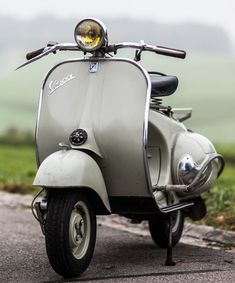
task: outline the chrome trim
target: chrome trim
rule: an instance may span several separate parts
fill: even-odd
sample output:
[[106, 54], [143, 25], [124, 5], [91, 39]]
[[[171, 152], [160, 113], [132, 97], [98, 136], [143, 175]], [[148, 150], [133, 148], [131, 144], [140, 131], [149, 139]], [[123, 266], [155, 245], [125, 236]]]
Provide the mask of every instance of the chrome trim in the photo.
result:
[[181, 210], [184, 208], [189, 207], [194, 205], [194, 202], [183, 202], [185, 203], [180, 203], [172, 205], [171, 205], [167, 207], [162, 208], [161, 211], [166, 214], [169, 213], [176, 211]]
[[[193, 181], [197, 175], [201, 168], [203, 163], [207, 160], [208, 157], [205, 158], [207, 159], [203, 161], [201, 165], [196, 164], [192, 157], [189, 155], [184, 155], [182, 159], [178, 162], [177, 171], [177, 176], [179, 184], [190, 185]], [[209, 174], [210, 176], [210, 171]]]
[[[139, 49], [143, 51], [147, 51], [154, 52], [164, 55], [167, 55], [166, 52], [168, 52], [168, 57], [169, 56], [184, 58], [184, 57], [186, 53], [182, 50], [178, 50], [169, 48], [165, 48], [160, 46], [155, 46], [144, 43], [144, 41], [139, 42], [141, 43], [125, 42], [119, 43], [107, 46], [105, 52], [114, 52], [118, 50], [116, 49], [127, 48], [132, 48]], [[19, 66], [16, 70], [21, 68], [33, 62], [38, 60], [43, 57], [53, 52], [55, 53], [57, 50], [64, 51], [81, 51], [83, 50], [79, 47], [77, 43], [60, 43], [62, 44], [58, 44], [51, 46], [45, 47], [44, 52], [39, 55], [31, 59]]]
[[[187, 186], [187, 190], [185, 192], [186, 194], [195, 193], [201, 193], [200, 189], [204, 186], [204, 185], [211, 177], [213, 173], [216, 173], [216, 177], [217, 179], [222, 172], [224, 168], [224, 160], [222, 156], [216, 153], [212, 153], [214, 154], [207, 155], [203, 161], [200, 165], [197, 164], [190, 155], [186, 155], [179, 161], [177, 169], [177, 176], [178, 182]], [[216, 160], [219, 161], [217, 167], [217, 172], [213, 171], [216, 170], [212, 165], [212, 162]], [[184, 178], [186, 177], [187, 179]]]
[[[219, 154], [215, 153], [213, 154], [211, 154], [207, 157], [205, 159], [202, 163], [198, 172], [198, 173], [191, 183], [189, 184], [188, 189], [190, 192], [194, 192], [196, 190], [198, 185], [200, 186], [204, 185], [204, 184], [207, 180], [202, 184], [199, 183], [202, 181], [201, 178], [207, 167], [211, 165], [213, 161], [217, 159], [220, 162], [218, 166], [217, 175], [217, 179], [223, 171], [225, 164], [223, 156]], [[211, 172], [212, 174], [213, 169], [212, 168]], [[209, 175], [211, 176], [211, 174]], [[203, 180], [204, 182], [204, 179]]]
[[89, 73], [97, 73], [98, 72], [99, 64], [98, 62], [91, 62], [89, 68]]
[[[94, 18], [88, 18], [81, 20], [76, 26], [74, 30], [74, 38], [81, 50], [86, 51], [84, 52], [89, 52], [94, 51], [99, 49], [103, 46], [104, 47], [106, 47], [108, 43], [108, 38], [107, 29], [105, 25], [101, 20]], [[81, 47], [80, 43], [77, 41], [76, 34], [76, 30], [77, 28], [81, 23], [85, 21], [90, 21], [88, 20], [92, 21], [97, 22], [100, 26], [102, 29], [103, 35], [102, 42], [97, 46], [91, 49], [86, 49]]]
[[45, 47], [44, 52], [39, 55], [27, 61], [18, 67], [17, 67], [16, 71], [17, 70], [33, 62], [38, 60], [47, 55], [54, 52], [54, 54], [57, 50], [64, 51], [81, 51], [77, 44], [67, 43], [61, 43], [63, 44], [52, 45], [54, 46]]
[[72, 210], [70, 215], [69, 226], [69, 231], [68, 236], [70, 251], [75, 258], [79, 260], [79, 259], [83, 259], [87, 252], [88, 251], [92, 235], [92, 231], [91, 218], [90, 211], [85, 201], [79, 200], [74, 206]]
[[117, 49], [128, 48], [141, 49], [139, 50], [146, 51], [155, 52], [163, 55], [167, 55], [166, 53], [168, 52], [168, 56], [178, 57], [183, 59], [186, 55], [185, 51], [181, 50], [174, 49], [172, 48], [168, 48], [160, 46], [156, 46], [147, 44], [142, 40], [141, 39], [140, 43], [128, 42], [123, 42], [111, 45], [107, 47], [108, 50], [106, 51], [110, 52], [117, 51]]
[[64, 152], [71, 149], [71, 146], [65, 143], [61, 142], [60, 141], [59, 146], [63, 152]]
[[48, 202], [46, 198], [43, 198], [39, 204], [41, 210], [42, 210], [46, 211], [48, 207]]
[[[40, 163], [39, 153], [38, 138], [38, 134], [39, 122], [41, 110], [42, 100], [42, 95], [44, 90], [43, 87], [41, 87], [39, 96], [38, 105], [38, 109], [36, 121], [35, 130], [35, 152], [37, 168], [39, 168], [41, 161]], [[46, 80], [46, 76], [43, 80], [43, 81]]]
[[142, 69], [143, 72], [145, 76], [147, 83], [147, 92], [145, 106], [145, 112], [143, 136], [143, 143], [144, 159], [144, 163], [146, 178], [147, 183], [149, 191], [151, 196], [155, 199], [153, 192], [152, 184], [149, 170], [148, 163], [148, 155], [147, 151], [148, 143], [148, 128], [150, 104], [151, 96], [151, 81], [147, 71], [144, 69]]
[[50, 81], [48, 86], [50, 90], [49, 93], [50, 96], [53, 93], [59, 88], [63, 86], [69, 82], [70, 81], [76, 78], [76, 76], [75, 76], [71, 73], [66, 76], [60, 79], [52, 81]]

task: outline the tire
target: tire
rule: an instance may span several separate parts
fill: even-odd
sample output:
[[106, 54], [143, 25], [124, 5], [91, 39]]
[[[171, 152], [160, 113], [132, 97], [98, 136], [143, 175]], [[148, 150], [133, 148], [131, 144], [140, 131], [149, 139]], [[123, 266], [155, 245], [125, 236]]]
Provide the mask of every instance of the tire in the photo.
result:
[[85, 194], [81, 192], [62, 191], [54, 191], [51, 195], [47, 212], [45, 231], [46, 249], [50, 264], [56, 273], [66, 278], [76, 277], [86, 270], [89, 265], [93, 255], [96, 239], [96, 216]]
[[[149, 219], [149, 230], [152, 238], [154, 242], [158, 247], [163, 248], [167, 248], [168, 244], [168, 222], [166, 217], [154, 216]], [[173, 213], [172, 218], [172, 246], [175, 246], [179, 241], [181, 237], [184, 225], [184, 215], [181, 210]]]

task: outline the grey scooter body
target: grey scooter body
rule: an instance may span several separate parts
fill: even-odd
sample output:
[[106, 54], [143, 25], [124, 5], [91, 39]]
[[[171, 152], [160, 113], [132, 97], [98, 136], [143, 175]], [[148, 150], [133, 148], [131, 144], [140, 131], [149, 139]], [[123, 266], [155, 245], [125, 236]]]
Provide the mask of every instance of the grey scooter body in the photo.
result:
[[[151, 83], [149, 74], [138, 64], [132, 60], [122, 59], [102, 59], [96, 58], [65, 61], [54, 67], [48, 74], [43, 84], [40, 100], [36, 133], [37, 153], [39, 169], [33, 185], [49, 188], [89, 187], [99, 195], [108, 211], [112, 212], [110, 201], [115, 203], [115, 197], [130, 199], [130, 204], [137, 198], [139, 202], [140, 197], [147, 198], [158, 205], [153, 193], [153, 187], [169, 184], [177, 184], [177, 164], [184, 155], [192, 154], [200, 165], [208, 154], [214, 154], [215, 150], [211, 143], [206, 139], [198, 135], [189, 133], [182, 123], [158, 110], [150, 109]], [[93, 171], [88, 167], [82, 170], [83, 164], [74, 164], [71, 158], [63, 158], [69, 154], [65, 150], [59, 153], [60, 143], [68, 145], [70, 155], [77, 156], [78, 152], [84, 158], [97, 163]], [[77, 146], [72, 144], [69, 139], [72, 132], [77, 129], [84, 129], [88, 136], [85, 143]], [[128, 208], [120, 206], [114, 205], [115, 212], [122, 213]]]

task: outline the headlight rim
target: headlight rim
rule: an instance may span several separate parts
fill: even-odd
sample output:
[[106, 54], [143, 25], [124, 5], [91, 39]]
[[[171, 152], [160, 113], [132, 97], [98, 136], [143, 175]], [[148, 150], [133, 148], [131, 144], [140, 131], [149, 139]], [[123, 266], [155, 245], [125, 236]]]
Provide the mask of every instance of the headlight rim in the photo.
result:
[[[75, 25], [74, 33], [74, 37], [76, 42], [82, 51], [87, 52], [93, 52], [100, 49], [102, 47], [103, 47], [107, 46], [108, 42], [107, 33], [107, 29], [104, 23], [100, 20], [96, 18], [86, 18], [77, 23], [76, 27]], [[76, 31], [79, 25], [86, 21], [92, 21], [96, 23], [100, 26], [102, 33], [102, 38], [99, 44], [96, 46], [92, 48], [87, 48], [82, 45], [77, 38], [78, 34], [77, 35]]]

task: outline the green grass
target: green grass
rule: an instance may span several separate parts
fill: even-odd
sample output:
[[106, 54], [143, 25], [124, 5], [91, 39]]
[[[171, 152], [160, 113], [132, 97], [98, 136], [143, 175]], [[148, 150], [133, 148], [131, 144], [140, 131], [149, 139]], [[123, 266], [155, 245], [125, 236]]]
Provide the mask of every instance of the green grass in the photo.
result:
[[5, 190], [10, 192], [27, 193], [35, 193], [36, 190], [31, 187], [36, 171], [35, 155], [33, 147], [17, 146], [14, 147], [10, 146], [0, 146], [0, 189]]
[[[235, 145], [230, 144], [218, 145], [220, 144], [216, 145], [216, 148], [219, 153], [222, 153], [225, 159], [225, 160], [228, 164], [229, 166], [229, 163], [235, 164]], [[234, 170], [234, 174], [235, 176], [235, 172]]]
[[201, 221], [206, 224], [225, 229], [227, 229], [235, 231], [235, 163], [227, 163], [224, 171], [221, 176], [216, 182], [214, 186], [210, 192], [204, 194], [203, 196], [206, 200], [208, 211], [207, 216]]

